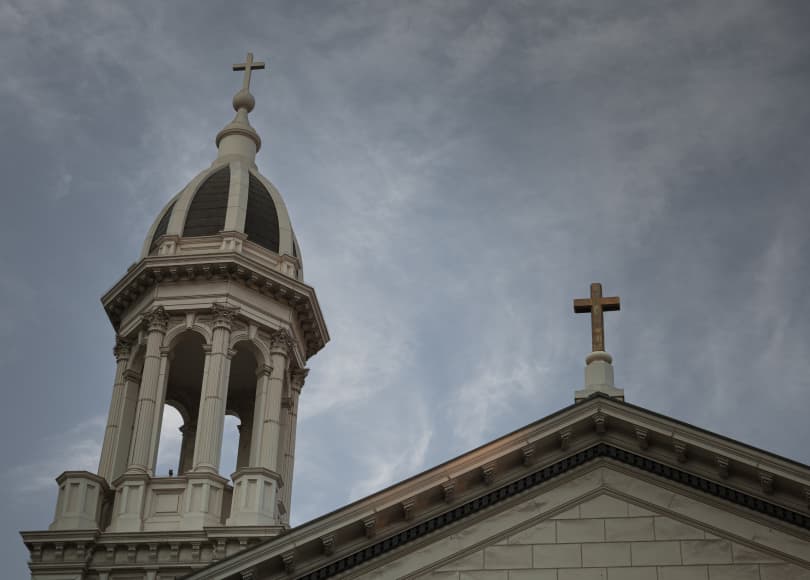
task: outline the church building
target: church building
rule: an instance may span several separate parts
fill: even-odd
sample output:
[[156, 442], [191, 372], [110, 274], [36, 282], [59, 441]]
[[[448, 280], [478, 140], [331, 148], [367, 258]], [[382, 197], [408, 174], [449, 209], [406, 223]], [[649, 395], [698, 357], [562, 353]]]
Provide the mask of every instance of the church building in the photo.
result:
[[[68, 470], [57, 477], [58, 493], [54, 518], [47, 531], [23, 531], [32, 580], [318, 580], [322, 579], [545, 580], [810, 580], [810, 467], [630, 404], [614, 382], [612, 359], [605, 348], [603, 314], [620, 308], [619, 298], [603, 296], [601, 284], [591, 284], [590, 297], [574, 300], [574, 312], [591, 314], [592, 351], [585, 359], [584, 383], [569, 406], [469, 452], [307, 523], [290, 528], [297, 417], [309, 361], [330, 339], [314, 288], [305, 284], [302, 256], [282, 197], [254, 162], [262, 141], [247, 118], [256, 103], [250, 89], [251, 72], [264, 66], [250, 55], [233, 69], [244, 71], [243, 85], [232, 100], [236, 115], [216, 136], [217, 158], [164, 206], [146, 235], [140, 258], [101, 299], [115, 331], [115, 378], [97, 473]], [[184, 420], [177, 473], [163, 477], [155, 473], [164, 404], [177, 408]], [[221, 474], [220, 462], [225, 414], [236, 415], [241, 422], [235, 474]]]

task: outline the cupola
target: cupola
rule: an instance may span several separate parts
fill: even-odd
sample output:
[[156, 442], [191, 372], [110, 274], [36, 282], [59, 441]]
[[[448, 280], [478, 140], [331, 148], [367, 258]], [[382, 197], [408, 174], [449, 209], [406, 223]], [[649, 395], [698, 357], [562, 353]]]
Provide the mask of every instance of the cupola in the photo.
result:
[[272, 183], [258, 171], [254, 158], [261, 146], [261, 139], [249, 122], [248, 115], [255, 105], [255, 100], [249, 89], [251, 67], [261, 68], [250, 62], [245, 69], [245, 81], [242, 88], [233, 98], [233, 106], [237, 116], [216, 135], [218, 154], [211, 166], [201, 172], [167, 203], [150, 228], [143, 246], [141, 257], [206, 252], [218, 247], [225, 251], [232, 251], [245, 245], [271, 262], [280, 271], [303, 282], [303, 266], [300, 252], [283, 199]]

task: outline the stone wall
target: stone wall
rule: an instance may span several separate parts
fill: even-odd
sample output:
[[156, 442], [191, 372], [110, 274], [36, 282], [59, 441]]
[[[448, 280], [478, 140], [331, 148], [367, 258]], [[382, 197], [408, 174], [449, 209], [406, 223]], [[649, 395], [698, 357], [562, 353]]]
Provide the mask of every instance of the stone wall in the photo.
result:
[[682, 522], [607, 495], [601, 495], [499, 540], [491, 545], [465, 555], [419, 578], [428, 580], [740, 580], [810, 580], [810, 571], [785, 562], [741, 544], [714, 535]]

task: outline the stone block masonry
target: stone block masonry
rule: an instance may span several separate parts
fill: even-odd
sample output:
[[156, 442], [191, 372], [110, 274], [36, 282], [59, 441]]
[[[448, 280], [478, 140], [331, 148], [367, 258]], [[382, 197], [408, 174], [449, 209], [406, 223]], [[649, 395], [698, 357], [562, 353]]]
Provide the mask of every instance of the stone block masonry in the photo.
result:
[[465, 555], [420, 578], [436, 580], [810, 580], [810, 570], [785, 562], [741, 544], [719, 537], [696, 527], [607, 495], [601, 495], [501, 539], [494, 544]]

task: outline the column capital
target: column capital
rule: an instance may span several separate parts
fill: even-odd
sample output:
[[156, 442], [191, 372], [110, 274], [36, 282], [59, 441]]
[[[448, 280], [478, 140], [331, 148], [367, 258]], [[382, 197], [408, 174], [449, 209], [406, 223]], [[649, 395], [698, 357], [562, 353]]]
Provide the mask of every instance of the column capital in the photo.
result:
[[129, 339], [117, 335], [115, 345], [113, 349], [113, 353], [118, 363], [129, 359], [133, 342]]
[[211, 308], [213, 316], [213, 328], [224, 328], [228, 330], [231, 330], [234, 318], [238, 311], [238, 309], [230, 306], [214, 303]]
[[274, 353], [282, 354], [288, 357], [295, 343], [286, 329], [278, 329], [273, 332], [270, 337], [271, 348]]
[[144, 323], [149, 332], [156, 332], [165, 333], [168, 326], [169, 316], [164, 307], [159, 306], [144, 314], [143, 317]]
[[305, 380], [309, 373], [309, 369], [305, 368], [299, 369], [293, 369], [290, 374], [292, 388], [299, 393], [300, 393], [303, 387]]

